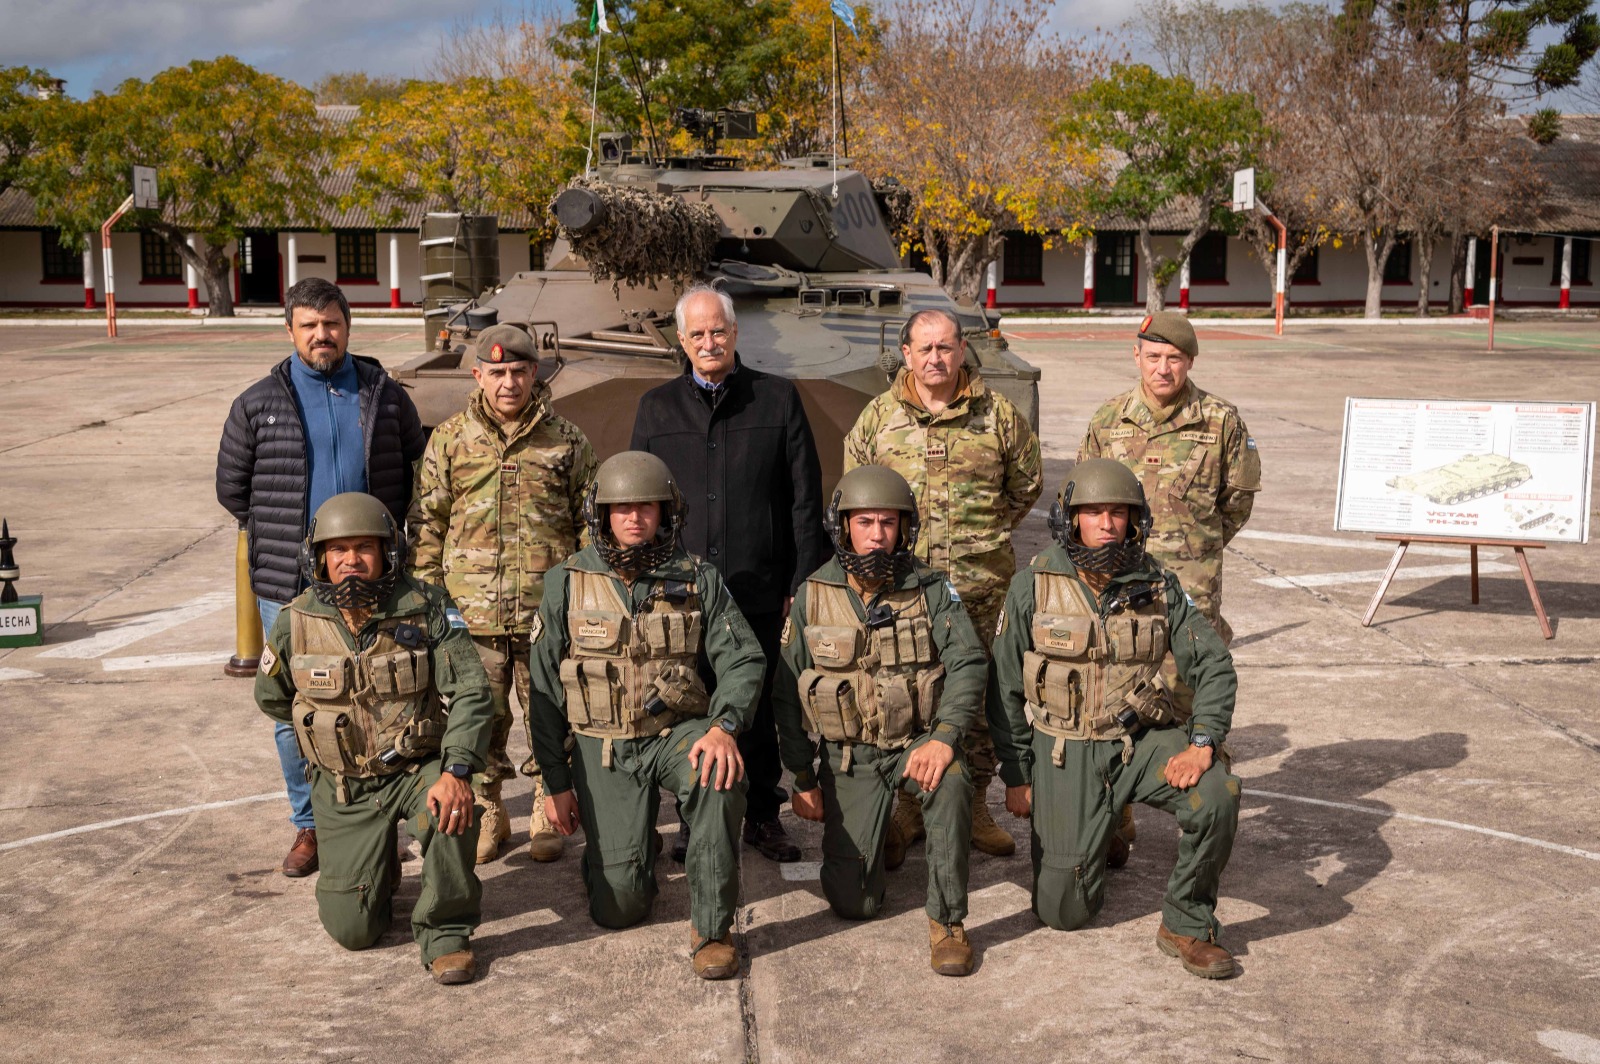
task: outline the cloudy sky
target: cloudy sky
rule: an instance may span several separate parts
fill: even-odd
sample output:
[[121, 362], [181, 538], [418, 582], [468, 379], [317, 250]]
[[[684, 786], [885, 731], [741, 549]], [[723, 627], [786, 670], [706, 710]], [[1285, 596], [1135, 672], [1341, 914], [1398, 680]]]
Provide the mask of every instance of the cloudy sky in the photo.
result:
[[[310, 85], [326, 73], [355, 70], [406, 77], [424, 75], [441, 42], [456, 25], [490, 18], [498, 11], [516, 15], [529, 6], [503, 0], [384, 0], [380, 3], [358, 4], [308, 0], [139, 0], [0, 0], [4, 31], [0, 36], [0, 65], [40, 66], [67, 80], [67, 93], [80, 99], [96, 91], [109, 91], [127, 77], [147, 78], [168, 66], [231, 53], [259, 68]], [[1136, 0], [1057, 0], [1050, 22], [1063, 34], [1077, 36], [1116, 28], [1137, 7]], [[1551, 101], [1568, 110], [1594, 110], [1578, 99]], [[561, 12], [570, 11], [570, 0], [532, 0], [533, 4], [558, 2]]]

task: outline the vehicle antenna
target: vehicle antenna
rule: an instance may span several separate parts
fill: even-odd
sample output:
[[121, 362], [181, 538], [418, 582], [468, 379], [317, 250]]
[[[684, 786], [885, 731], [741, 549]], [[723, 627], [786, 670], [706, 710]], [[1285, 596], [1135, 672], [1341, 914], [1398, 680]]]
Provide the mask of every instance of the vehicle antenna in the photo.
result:
[[[637, 88], [643, 109], [646, 123], [649, 130], [653, 156], [658, 146], [659, 142], [650, 111], [649, 99], [646, 92], [644, 76], [636, 54], [633, 49], [626, 28], [619, 18], [618, 29], [623, 41], [624, 47], [635, 70]], [[670, 106], [672, 101], [668, 100]]]

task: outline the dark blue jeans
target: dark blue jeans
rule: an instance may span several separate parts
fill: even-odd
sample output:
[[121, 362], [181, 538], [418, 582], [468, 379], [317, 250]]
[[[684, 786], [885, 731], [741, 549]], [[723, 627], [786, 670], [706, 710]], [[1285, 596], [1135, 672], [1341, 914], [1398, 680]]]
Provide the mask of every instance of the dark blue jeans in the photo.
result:
[[[311, 804], [311, 788], [306, 777], [307, 762], [300, 754], [293, 727], [287, 723], [275, 722], [275, 740], [279, 759], [291, 806], [290, 823], [298, 829], [315, 828]], [[269, 633], [284, 605], [258, 598], [258, 606], [264, 634]]]

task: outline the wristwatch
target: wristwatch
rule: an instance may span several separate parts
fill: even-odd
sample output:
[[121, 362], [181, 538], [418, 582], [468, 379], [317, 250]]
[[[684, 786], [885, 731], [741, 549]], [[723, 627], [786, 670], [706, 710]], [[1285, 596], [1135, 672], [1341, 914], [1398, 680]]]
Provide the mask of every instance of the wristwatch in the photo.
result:
[[738, 724], [730, 718], [724, 717], [717, 719], [716, 724], [726, 733], [731, 737], [737, 737], [739, 730]]
[[1191, 736], [1190, 740], [1190, 744], [1197, 747], [1210, 748], [1214, 748], [1214, 744], [1212, 739], [1207, 733], [1196, 733]]
[[469, 780], [472, 774], [471, 766], [461, 763], [457, 763], [445, 767], [444, 772], [456, 777], [458, 779], [464, 781]]

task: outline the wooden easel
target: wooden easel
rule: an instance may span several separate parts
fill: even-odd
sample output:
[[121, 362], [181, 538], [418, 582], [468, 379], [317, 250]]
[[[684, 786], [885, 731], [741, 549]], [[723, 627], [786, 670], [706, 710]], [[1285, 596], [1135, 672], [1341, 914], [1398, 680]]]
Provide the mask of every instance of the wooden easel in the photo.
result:
[[1410, 543], [1468, 545], [1470, 550], [1471, 603], [1479, 604], [1478, 546], [1513, 548], [1544, 638], [1552, 639], [1554, 634], [1543, 606], [1525, 553], [1526, 549], [1543, 549], [1544, 544], [1501, 540], [1482, 540], [1467, 542], [1459, 538], [1418, 536], [1377, 535], [1376, 540], [1397, 542], [1398, 546], [1362, 621], [1364, 627], [1370, 626]]

